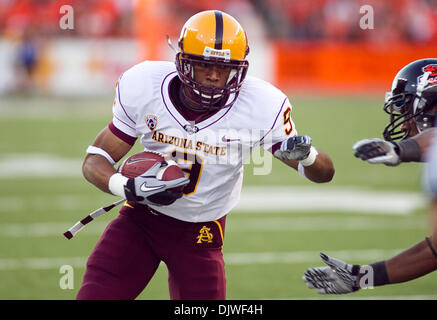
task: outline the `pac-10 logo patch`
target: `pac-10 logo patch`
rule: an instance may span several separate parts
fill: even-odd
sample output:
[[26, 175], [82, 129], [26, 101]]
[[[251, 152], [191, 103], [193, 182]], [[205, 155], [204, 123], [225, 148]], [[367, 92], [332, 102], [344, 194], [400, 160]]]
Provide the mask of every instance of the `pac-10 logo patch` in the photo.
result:
[[147, 125], [150, 130], [153, 131], [156, 129], [158, 120], [156, 116], [154, 115], [148, 115], [144, 117]]

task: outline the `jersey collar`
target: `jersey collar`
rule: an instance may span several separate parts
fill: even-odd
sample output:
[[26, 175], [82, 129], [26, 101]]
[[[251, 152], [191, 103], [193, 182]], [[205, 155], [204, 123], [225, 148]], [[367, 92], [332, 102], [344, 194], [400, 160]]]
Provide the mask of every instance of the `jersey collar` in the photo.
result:
[[161, 88], [161, 94], [164, 105], [166, 109], [169, 113], [179, 125], [187, 131], [194, 130], [194, 133], [209, 127], [218, 122], [230, 112], [230, 111], [235, 104], [235, 102], [231, 107], [222, 109], [213, 114], [209, 117], [195, 124], [191, 121], [187, 120], [179, 111], [172, 100], [170, 96], [170, 84], [173, 79], [178, 76], [176, 71], [175, 71], [166, 75], [162, 83]]

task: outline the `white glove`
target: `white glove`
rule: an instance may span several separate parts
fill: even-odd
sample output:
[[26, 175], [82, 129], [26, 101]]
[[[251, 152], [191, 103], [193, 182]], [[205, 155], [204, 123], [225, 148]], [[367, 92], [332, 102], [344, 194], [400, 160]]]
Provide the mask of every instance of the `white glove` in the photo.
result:
[[306, 283], [308, 288], [313, 289], [317, 289], [317, 292], [321, 294], [344, 294], [353, 292], [359, 290], [359, 286], [357, 284], [360, 267], [359, 265], [354, 265], [348, 264], [342, 261], [328, 256], [321, 252], [320, 255], [322, 259], [328, 266], [320, 267], [308, 268], [305, 273], [302, 279]]
[[397, 151], [397, 146], [393, 143], [376, 138], [370, 139], [364, 139], [357, 142], [353, 145], [354, 153], [355, 157], [359, 158], [370, 163], [375, 164], [382, 163], [389, 166], [397, 166], [401, 162], [399, 155]]

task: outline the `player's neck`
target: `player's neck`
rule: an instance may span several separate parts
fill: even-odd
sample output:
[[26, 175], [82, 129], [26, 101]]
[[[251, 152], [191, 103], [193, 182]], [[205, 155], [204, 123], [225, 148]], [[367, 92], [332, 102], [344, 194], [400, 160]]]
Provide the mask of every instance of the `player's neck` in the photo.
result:
[[194, 123], [198, 123], [206, 119], [215, 114], [219, 110], [215, 110], [211, 112], [205, 112], [205, 110], [198, 109], [194, 107], [190, 103], [189, 98], [188, 100], [183, 92], [182, 93], [183, 88], [179, 79], [176, 77], [171, 81], [170, 86], [170, 96], [173, 103], [176, 108], [179, 112], [185, 119], [189, 121], [193, 121]]
[[185, 109], [189, 109], [197, 114], [208, 113], [197, 103], [192, 99], [191, 94], [187, 89], [182, 86], [181, 85], [178, 91], [179, 98], [182, 103], [182, 107]]

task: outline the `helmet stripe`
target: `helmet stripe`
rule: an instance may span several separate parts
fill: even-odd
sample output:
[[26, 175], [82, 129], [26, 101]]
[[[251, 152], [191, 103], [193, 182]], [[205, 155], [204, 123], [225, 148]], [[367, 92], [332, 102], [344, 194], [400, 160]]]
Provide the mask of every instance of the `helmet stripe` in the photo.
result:
[[222, 49], [223, 29], [223, 16], [221, 11], [216, 11], [218, 10], [214, 11], [215, 15], [216, 25], [216, 36], [214, 49], [220, 50]]

